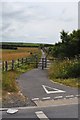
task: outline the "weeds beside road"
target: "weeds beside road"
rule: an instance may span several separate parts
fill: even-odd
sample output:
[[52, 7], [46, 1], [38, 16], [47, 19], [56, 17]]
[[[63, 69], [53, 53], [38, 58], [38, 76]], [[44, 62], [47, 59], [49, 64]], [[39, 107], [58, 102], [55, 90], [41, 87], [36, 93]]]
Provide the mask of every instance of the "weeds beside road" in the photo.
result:
[[68, 86], [75, 87], [80, 87], [80, 60], [76, 59], [68, 60], [70, 59], [66, 59], [62, 60], [54, 60], [49, 70], [48, 69], [49, 77], [49, 78], [56, 82], [58, 82], [64, 84]]

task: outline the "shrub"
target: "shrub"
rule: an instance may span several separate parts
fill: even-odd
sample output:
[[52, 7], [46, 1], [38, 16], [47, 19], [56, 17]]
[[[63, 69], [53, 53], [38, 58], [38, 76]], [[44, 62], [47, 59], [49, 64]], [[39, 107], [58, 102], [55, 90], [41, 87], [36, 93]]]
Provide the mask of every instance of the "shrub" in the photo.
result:
[[68, 60], [58, 61], [53, 62], [53, 63], [50, 69], [49, 70], [49, 74], [51, 78], [76, 78], [80, 77], [80, 60], [70, 60], [66, 59]]

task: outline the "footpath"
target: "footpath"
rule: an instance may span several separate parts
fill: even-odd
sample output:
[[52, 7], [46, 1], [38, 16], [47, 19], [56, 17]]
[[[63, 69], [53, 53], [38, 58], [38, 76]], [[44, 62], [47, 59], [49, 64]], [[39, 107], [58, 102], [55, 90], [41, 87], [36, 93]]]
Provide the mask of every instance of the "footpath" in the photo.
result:
[[[19, 84], [22, 94], [25, 96], [26, 100], [24, 103], [25, 104], [22, 104], [18, 101], [17, 101], [15, 106], [15, 104], [11, 107], [17, 106], [15, 107], [26, 106], [24, 107], [29, 106], [41, 106], [45, 104], [46, 105], [53, 105], [54, 103], [57, 104], [56, 100], [58, 100], [58, 103], [61, 103], [61, 101], [65, 102], [65, 100], [70, 99], [76, 99], [72, 101], [76, 102], [74, 101], [78, 102], [78, 100], [76, 98], [80, 97], [80, 95], [78, 95], [78, 89], [69, 87], [64, 85], [53, 82], [50, 80], [49, 80], [47, 71], [46, 69], [42, 70], [41, 66], [39, 64], [38, 68], [36, 68], [21, 75], [20, 76], [17, 80], [18, 85]], [[42, 57], [40, 58], [45, 58], [45, 54], [42, 50]], [[42, 62], [41, 60], [40, 62]]]
[[[76, 99], [72, 101], [78, 100], [75, 98], [78, 98], [80, 95], [78, 95], [78, 89], [69, 87], [64, 85], [53, 82], [50, 80], [49, 80], [47, 71], [46, 69], [42, 70], [42, 68], [39, 64], [38, 68], [32, 70], [27, 72], [27, 73], [22, 74], [17, 80], [19, 85], [21, 89], [23, 94], [27, 97], [27, 95], [29, 99], [28, 100], [28, 105], [30, 106], [35, 105], [40, 106], [41, 104], [43, 105], [45, 101], [45, 104], [47, 100], [47, 102], [46, 106], [48, 103], [48, 106], [50, 102], [53, 101], [52, 104], [54, 103], [54, 100], [61, 100], [59, 101], [63, 100], [65, 102], [64, 100], [67, 99]], [[45, 58], [45, 54], [42, 50], [42, 57], [40, 58]], [[40, 62], [42, 62], [41, 60]]]

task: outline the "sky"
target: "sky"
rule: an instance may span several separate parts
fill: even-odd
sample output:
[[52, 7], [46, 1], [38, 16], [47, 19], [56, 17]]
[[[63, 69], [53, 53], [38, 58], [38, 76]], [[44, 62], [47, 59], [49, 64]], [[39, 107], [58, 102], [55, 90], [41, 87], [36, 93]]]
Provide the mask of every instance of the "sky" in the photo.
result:
[[59, 41], [60, 41], [60, 33], [63, 29], [67, 32], [72, 32], [73, 30], [78, 28], [78, 2], [1, 2], [0, 4], [0, 8], [3, 7], [0, 10], [0, 16], [2, 16], [0, 20], [0, 42], [1, 40], [4, 42], [18, 42], [35, 43], [46, 43], [53, 44]]

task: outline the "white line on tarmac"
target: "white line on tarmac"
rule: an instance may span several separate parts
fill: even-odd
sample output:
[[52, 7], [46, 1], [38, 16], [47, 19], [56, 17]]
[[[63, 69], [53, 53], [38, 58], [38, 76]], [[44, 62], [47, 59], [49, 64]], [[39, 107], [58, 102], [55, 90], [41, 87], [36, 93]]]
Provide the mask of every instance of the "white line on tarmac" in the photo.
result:
[[35, 113], [39, 119], [46, 118], [46, 120], [49, 120], [47, 116], [42, 112], [44, 111], [39, 111], [35, 112]]
[[66, 98], [73, 97], [75, 96], [73, 95], [70, 95], [66, 96]]
[[[61, 106], [74, 105], [78, 105], [78, 103], [69, 103], [71, 104], [66, 104], [56, 105], [44, 106], [36, 106], [24, 107], [14, 107], [19, 110], [32, 109], [42, 108], [55, 107]], [[0, 111], [5, 111], [9, 109], [10, 108], [0, 108]]]
[[35, 101], [40, 99], [39, 98], [34, 98], [31, 100]]
[[[65, 92], [65, 91], [54, 88], [44, 85], [42, 85], [43, 88], [47, 94], [56, 93], [60, 93]], [[47, 90], [47, 88], [51, 89], [51, 91]]]
[[80, 95], [76, 95], [76, 97], [79, 97]]
[[41, 99], [46, 100], [50, 99], [50, 97], [49, 97], [45, 97]]
[[62, 98], [64, 96], [56, 96], [58, 97], [53, 97], [56, 99]]

